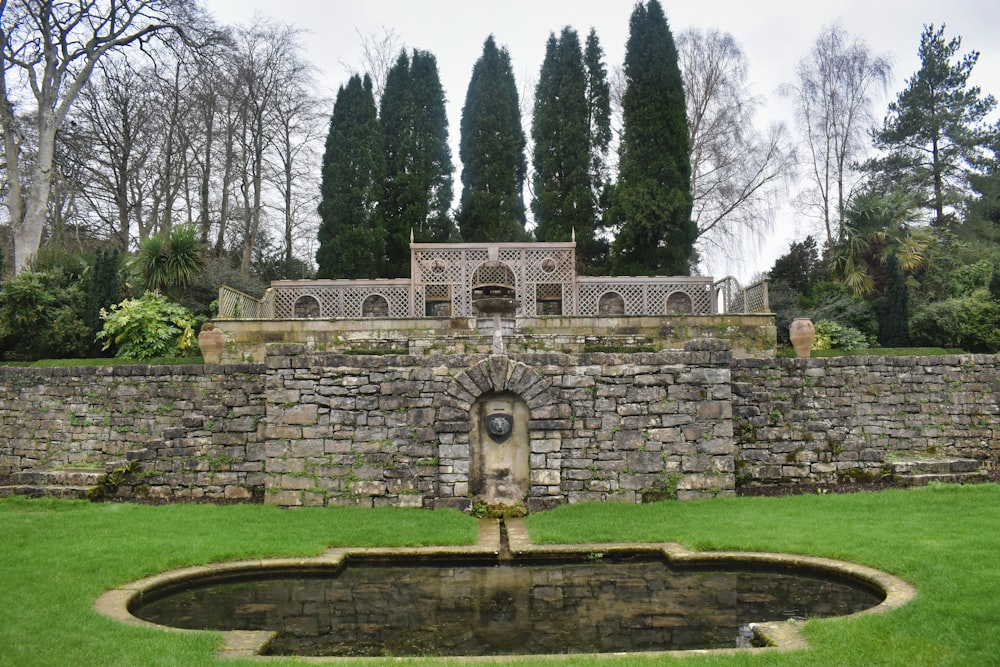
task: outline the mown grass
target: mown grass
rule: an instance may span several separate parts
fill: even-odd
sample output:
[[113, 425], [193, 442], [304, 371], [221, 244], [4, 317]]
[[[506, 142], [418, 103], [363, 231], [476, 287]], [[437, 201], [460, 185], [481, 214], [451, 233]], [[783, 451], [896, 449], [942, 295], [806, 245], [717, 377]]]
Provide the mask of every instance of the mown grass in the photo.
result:
[[[1000, 485], [939, 486], [909, 491], [773, 498], [740, 498], [649, 505], [595, 504], [568, 506], [527, 518], [534, 542], [673, 541], [698, 549], [742, 549], [814, 554], [850, 560], [893, 572], [917, 586], [918, 597], [902, 609], [877, 617], [808, 621], [803, 628], [812, 646], [807, 650], [782, 654], [692, 655], [676, 660], [643, 656], [495, 659], [475, 663], [486, 665], [859, 665], [994, 665], [1000, 640], [1000, 578], [995, 573], [1000, 560]], [[196, 505], [150, 506], [8, 499], [0, 504], [0, 665], [252, 665], [254, 661], [221, 661], [212, 654], [220, 636], [210, 633], [184, 634], [123, 626], [94, 612], [91, 605], [101, 592], [140, 577], [179, 566], [242, 558], [315, 555], [328, 546], [467, 544], [475, 540], [476, 520], [458, 513], [391, 509], [309, 509], [288, 511], [266, 506], [226, 506]], [[352, 660], [357, 665], [435, 665], [448, 660]], [[271, 665], [304, 664], [289, 658], [265, 663]]]

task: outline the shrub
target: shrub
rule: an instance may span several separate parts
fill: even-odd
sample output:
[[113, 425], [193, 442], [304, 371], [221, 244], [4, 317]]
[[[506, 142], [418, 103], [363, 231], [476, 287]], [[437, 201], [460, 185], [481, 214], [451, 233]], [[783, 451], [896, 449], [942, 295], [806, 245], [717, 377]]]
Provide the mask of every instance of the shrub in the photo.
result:
[[78, 358], [87, 355], [94, 331], [83, 322], [84, 295], [78, 285], [68, 282], [60, 271], [46, 272], [24, 271], [6, 282], [0, 290], [0, 345], [5, 359], [23, 361], [51, 358]]
[[867, 337], [860, 331], [831, 320], [820, 320], [815, 323], [816, 337], [812, 349], [821, 350], [835, 349], [852, 350], [867, 348], [869, 344]]
[[147, 359], [175, 354], [182, 356], [193, 353], [196, 346], [194, 329], [195, 319], [189, 310], [156, 292], [148, 292], [138, 299], [127, 299], [113, 306], [110, 312], [101, 312], [105, 322], [102, 331], [97, 334], [97, 338], [104, 341], [103, 349], [108, 350], [112, 345], [117, 346], [116, 356], [129, 359]]
[[979, 288], [965, 296], [929, 303], [911, 318], [911, 341], [916, 345], [947, 347], [958, 347], [970, 352], [981, 352], [992, 353], [1000, 351], [1000, 330], [997, 325], [1000, 318], [1000, 305], [992, 299], [987, 288]]
[[872, 304], [851, 292], [842, 283], [822, 282], [816, 284], [807, 296], [802, 299], [802, 307], [805, 315], [811, 317], [814, 322], [825, 320], [835, 321], [860, 332], [870, 339], [874, 339], [878, 331], [878, 320]]

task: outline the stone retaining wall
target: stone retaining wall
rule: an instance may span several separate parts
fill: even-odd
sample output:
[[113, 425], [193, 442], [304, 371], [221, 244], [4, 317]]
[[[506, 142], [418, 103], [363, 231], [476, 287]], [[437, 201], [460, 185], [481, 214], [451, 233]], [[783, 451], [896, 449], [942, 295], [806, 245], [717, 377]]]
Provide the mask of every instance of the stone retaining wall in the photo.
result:
[[484, 396], [513, 395], [526, 405], [530, 464], [528, 510], [539, 510], [563, 502], [599, 500], [647, 501], [668, 496], [684, 499], [733, 494], [737, 483], [776, 484], [865, 480], [881, 475], [886, 460], [905, 454], [964, 456], [994, 467], [998, 459], [1000, 372], [996, 356], [854, 357], [827, 359], [733, 359], [726, 343], [702, 338], [679, 350], [637, 354], [349, 355], [312, 351], [300, 344], [272, 344], [265, 364], [157, 367], [133, 366], [32, 369], [0, 367], [0, 485], [20, 472], [70, 466], [102, 467], [131, 459], [142, 465], [117, 492], [120, 497], [265, 501], [286, 505], [357, 504], [468, 508], [475, 498], [475, 406]]
[[139, 461], [141, 470], [120, 493], [155, 499], [250, 500], [264, 496], [264, 463], [259, 431], [264, 415], [264, 365], [213, 366], [119, 366], [30, 369], [0, 367], [0, 478], [21, 471], [70, 466], [97, 468], [131, 460]]
[[740, 482], [775, 483], [865, 481], [881, 477], [886, 460], [895, 456], [922, 455], [946, 455], [979, 459], [987, 467], [995, 466], [1000, 455], [998, 397], [1000, 393], [1000, 369], [996, 355], [952, 355], [921, 357], [860, 356], [817, 359], [738, 359], [733, 362], [733, 407], [738, 453], [736, 463]]
[[476, 495], [469, 463], [475, 458], [471, 411], [476, 401], [484, 395], [514, 394], [525, 401], [529, 410], [530, 468], [529, 511], [569, 501], [602, 500], [640, 501], [644, 495], [669, 495], [683, 499], [735, 493], [734, 456], [730, 407], [730, 354], [726, 345], [707, 339], [688, 345], [686, 350], [643, 354], [532, 354], [528, 355], [356, 356], [307, 352], [303, 345], [276, 345], [269, 347], [266, 439], [268, 501], [283, 505], [349, 503], [468, 507]]

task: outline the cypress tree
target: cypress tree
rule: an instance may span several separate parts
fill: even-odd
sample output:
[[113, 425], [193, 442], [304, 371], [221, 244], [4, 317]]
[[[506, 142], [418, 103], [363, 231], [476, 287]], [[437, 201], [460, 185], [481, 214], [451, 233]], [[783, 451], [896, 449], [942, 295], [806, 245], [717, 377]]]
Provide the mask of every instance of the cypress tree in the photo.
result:
[[881, 308], [877, 309], [879, 314], [879, 344], [885, 347], [906, 347], [910, 345], [909, 328], [909, 297], [906, 279], [897, 256], [892, 253], [886, 262], [887, 282], [886, 296], [882, 299]]
[[[103, 329], [104, 322], [101, 317], [101, 310], [109, 308], [123, 299], [124, 293], [119, 266], [119, 252], [116, 248], [109, 252], [100, 247], [96, 253], [86, 285], [83, 320], [89, 329], [95, 334]], [[101, 345], [95, 341], [92, 346], [91, 353], [100, 355]]]
[[597, 220], [597, 198], [593, 189], [592, 120], [594, 113], [590, 103], [588, 74], [584, 66], [584, 57], [577, 33], [567, 26], [558, 38], [550, 36], [536, 91], [532, 128], [534, 177], [532, 207], [536, 224], [535, 235], [538, 241], [569, 241], [575, 231], [580, 252], [578, 256], [582, 267], [589, 267], [603, 259], [599, 249], [595, 249]]
[[578, 254], [589, 267], [592, 272], [602, 270], [596, 267], [606, 266], [610, 243], [599, 235], [602, 212], [600, 208], [603, 193], [608, 184], [607, 157], [612, 136], [611, 123], [611, 94], [604, 59], [604, 54], [595, 30], [591, 29], [587, 39], [584, 55], [584, 62], [587, 79], [587, 98], [589, 137], [591, 190], [595, 208], [594, 228], [592, 233], [583, 236], [578, 245]]
[[317, 278], [379, 278], [385, 259], [385, 232], [377, 204], [382, 195], [385, 169], [381, 128], [378, 122], [370, 77], [355, 75], [338, 91], [327, 137], [322, 169], [319, 240]]
[[463, 187], [457, 221], [463, 240], [470, 242], [492, 241], [497, 242], [524, 240], [529, 237], [524, 228], [526, 219], [523, 190], [527, 167], [525, 156], [526, 139], [521, 124], [519, 100], [509, 55], [506, 49], [498, 49], [491, 35], [484, 43], [483, 53], [474, 66], [461, 119], [460, 158], [463, 165], [461, 178]]
[[662, 275], [688, 275], [697, 228], [691, 218], [692, 202], [690, 179], [689, 139], [683, 86], [675, 44], [659, 1], [651, 0], [636, 6], [631, 17], [625, 60], [626, 91], [623, 100], [623, 134], [620, 152], [618, 181], [610, 192], [608, 221], [619, 230], [612, 247], [612, 267], [617, 274]]
[[386, 177], [382, 203], [382, 213], [386, 228], [386, 277], [405, 277], [410, 275], [410, 257], [409, 242], [411, 231], [416, 242], [446, 242], [454, 236], [454, 225], [449, 216], [453, 195], [452, 166], [448, 137], [444, 95], [440, 81], [435, 57], [427, 52], [414, 50], [411, 60], [404, 51], [388, 74], [381, 102], [380, 119], [385, 140]]

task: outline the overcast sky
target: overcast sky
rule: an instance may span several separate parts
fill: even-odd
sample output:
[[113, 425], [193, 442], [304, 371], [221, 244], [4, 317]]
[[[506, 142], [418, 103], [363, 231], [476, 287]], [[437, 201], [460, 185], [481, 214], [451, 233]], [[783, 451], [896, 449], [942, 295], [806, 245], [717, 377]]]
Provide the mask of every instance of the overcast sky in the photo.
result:
[[[473, 65], [481, 54], [483, 42], [490, 34], [509, 51], [519, 86], [535, 86], [548, 35], [570, 25], [584, 38], [592, 27], [597, 31], [610, 70], [623, 62], [632, 0], [204, 0], [208, 8], [222, 24], [249, 23], [256, 13], [302, 29], [307, 58], [319, 69], [324, 92], [332, 98], [352, 72], [362, 70], [361, 37], [393, 31], [407, 49], [420, 48], [435, 54], [448, 105], [448, 121], [456, 170], [461, 170], [457, 152], [458, 126]], [[924, 24], [946, 25], [946, 37], [962, 36], [961, 54], [974, 50], [982, 52], [972, 80], [986, 91], [1000, 96], [1000, 3], [995, 0], [783, 0], [684, 0], [660, 0], [674, 35], [691, 26], [731, 33], [747, 54], [752, 90], [769, 102], [758, 119], [762, 125], [785, 118], [789, 103], [778, 98], [777, 87], [794, 81], [795, 68], [825, 26], [839, 21], [851, 35], [862, 38], [875, 54], [890, 56], [895, 67], [888, 98], [879, 102], [875, 114], [881, 119], [887, 103], [920, 66], [917, 50]], [[742, 266], [711, 266], [709, 271], [717, 277], [732, 274], [745, 279], [770, 268], [775, 258], [786, 251], [789, 243], [816, 231], [814, 222], [801, 220], [787, 207], [777, 214], [777, 227], [760, 252], [746, 252], [750, 260]], [[530, 116], [524, 119], [526, 134]]]

